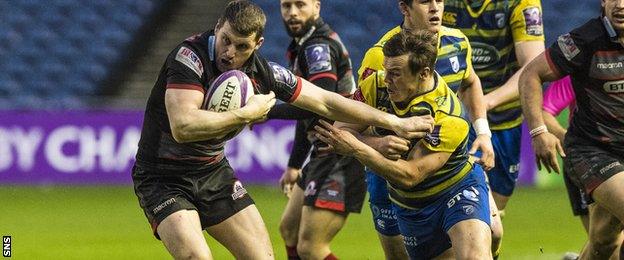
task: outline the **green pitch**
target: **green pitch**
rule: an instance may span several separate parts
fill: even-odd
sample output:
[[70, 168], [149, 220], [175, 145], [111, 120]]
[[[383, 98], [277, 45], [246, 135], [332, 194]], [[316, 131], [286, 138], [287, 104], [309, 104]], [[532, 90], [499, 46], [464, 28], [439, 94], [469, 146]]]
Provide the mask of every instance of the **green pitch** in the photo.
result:
[[[24, 187], [0, 186], [0, 235], [12, 235], [12, 253], [14, 259], [166, 259], [170, 258], [160, 241], [154, 239], [131, 187]], [[564, 188], [545, 189], [519, 188], [510, 202], [504, 222], [505, 234], [502, 259], [558, 259], [567, 251], [578, 251], [585, 239], [579, 220], [572, 217]], [[351, 215], [347, 224], [334, 241], [333, 252], [342, 259], [383, 259], [370, 218], [370, 212], [366, 205], [361, 215]], [[286, 198], [279, 193], [277, 188], [271, 187], [255, 186], [247, 188], [255, 199], [270, 232], [277, 259], [284, 259], [284, 251], [277, 227]], [[233, 259], [231, 255], [213, 240], [207, 238], [215, 259]]]

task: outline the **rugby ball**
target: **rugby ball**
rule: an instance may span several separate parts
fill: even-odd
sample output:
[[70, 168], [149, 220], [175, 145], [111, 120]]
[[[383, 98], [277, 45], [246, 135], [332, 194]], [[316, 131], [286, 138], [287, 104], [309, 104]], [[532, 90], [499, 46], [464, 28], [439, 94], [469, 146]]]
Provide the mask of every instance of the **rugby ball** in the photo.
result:
[[[221, 112], [238, 109], [245, 106], [250, 97], [254, 95], [254, 88], [252, 82], [246, 74], [237, 70], [231, 70], [223, 73], [212, 82], [205, 97], [203, 108], [210, 111]], [[225, 141], [231, 139], [244, 129], [244, 126], [238, 129], [235, 129], [227, 134], [217, 137], [217, 141]]]
[[205, 97], [204, 104], [204, 109], [216, 112], [223, 112], [238, 109], [244, 106], [252, 95], [254, 95], [254, 90], [252, 82], [246, 74], [237, 70], [231, 70], [223, 73], [216, 78], [211, 84]]

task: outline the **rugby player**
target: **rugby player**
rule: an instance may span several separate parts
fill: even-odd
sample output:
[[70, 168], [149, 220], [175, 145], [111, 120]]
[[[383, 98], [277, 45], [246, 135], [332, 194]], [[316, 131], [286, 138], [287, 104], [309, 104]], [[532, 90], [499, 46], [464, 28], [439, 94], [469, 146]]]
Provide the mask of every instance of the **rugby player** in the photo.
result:
[[[280, 224], [280, 233], [285, 243], [288, 259], [336, 259], [331, 252], [330, 243], [333, 238], [344, 225], [349, 213], [360, 212], [366, 193], [363, 166], [354, 158], [341, 156], [336, 154], [319, 152], [318, 148], [324, 144], [309, 134], [319, 119], [317, 115], [297, 108], [289, 104], [280, 104], [272, 108], [268, 115], [269, 119], [289, 119], [298, 118], [294, 143], [288, 167], [280, 179], [280, 185], [290, 198], [283, 213]], [[291, 70], [297, 75], [328, 91], [332, 91], [344, 96], [350, 96], [355, 90], [355, 84], [348, 52], [338, 36], [320, 16], [321, 1], [317, 0], [280, 0], [282, 18], [288, 33], [293, 39], [287, 51]], [[300, 169], [309, 152], [311, 143], [314, 143], [310, 161], [303, 169], [303, 173], [299, 175]]]
[[[467, 105], [473, 125], [477, 131], [476, 138], [471, 138], [474, 142], [469, 153], [473, 154], [478, 150], [482, 151], [481, 162], [487, 171], [494, 166], [494, 153], [490, 139], [491, 133], [487, 124], [485, 104], [479, 78], [474, 73], [471, 60], [472, 52], [467, 37], [459, 30], [441, 26], [441, 21], [444, 9], [443, 1], [439, 0], [420, 1], [406, 0], [398, 0], [399, 8], [403, 16], [403, 23], [387, 32], [374, 46], [367, 51], [358, 72], [360, 82], [376, 71], [383, 70], [383, 46], [388, 39], [402, 30], [411, 31], [426, 29], [438, 34], [438, 55], [435, 69], [440, 74], [451, 89], [457, 93], [462, 101]], [[367, 172], [366, 176], [371, 210], [373, 214], [373, 221], [387, 259], [406, 259], [406, 255], [396, 221], [396, 216], [392, 211], [385, 180], [371, 172]], [[497, 213], [497, 209], [492, 200], [493, 230], [493, 242], [502, 235], [502, 227]], [[369, 138], [368, 144], [374, 147], [386, 146], [390, 143], [397, 142], [392, 136], [387, 136], [383, 139], [373, 140]]]
[[[433, 68], [436, 61], [437, 37], [427, 30], [401, 32], [391, 37], [383, 47], [385, 71], [378, 71], [369, 76], [355, 93], [353, 98], [383, 111], [401, 116], [430, 115], [434, 117], [434, 130], [423, 138], [406, 140], [399, 159], [391, 159], [356, 138], [370, 126], [361, 124], [336, 123], [336, 127], [323, 121], [323, 128], [316, 126], [319, 138], [329, 144], [329, 149], [341, 154], [353, 156], [388, 182], [388, 189], [398, 221], [398, 226], [410, 259], [454, 258], [461, 259], [491, 259], [490, 211], [485, 175], [480, 167], [475, 167], [468, 153], [467, 145], [470, 126], [466, 113], [458, 98]], [[371, 132], [382, 136], [394, 133], [383, 128], [373, 127]]]
[[[251, 123], [263, 119], [275, 101], [275, 97], [334, 120], [344, 120], [352, 122], [365, 122], [394, 130], [406, 138], [422, 136], [431, 129], [432, 118], [428, 117], [399, 118], [377, 110], [317, 87], [280, 66], [264, 59], [256, 53], [264, 41], [262, 36], [266, 19], [262, 10], [250, 1], [238, 0], [229, 3], [213, 30], [188, 38], [174, 49], [168, 56], [148, 100], [140, 142], [132, 175], [136, 194], [156, 237], [162, 240], [163, 244], [174, 258], [188, 258], [211, 259], [211, 254], [202, 234], [204, 229], [239, 259], [273, 259], [273, 251], [266, 228], [252, 200], [224, 157], [223, 147], [226, 140], [217, 138]], [[214, 79], [224, 72], [233, 69], [241, 70], [250, 77], [258, 94], [253, 96], [246, 105], [240, 109], [219, 113], [202, 109], [206, 91]]]
[[[621, 185], [624, 180], [624, 104], [623, 93], [624, 67], [621, 62], [624, 58], [624, 0], [601, 0], [603, 11], [601, 16], [590, 20], [583, 25], [560, 37], [544, 52], [532, 61], [524, 70], [520, 78], [520, 91], [523, 110], [526, 117], [538, 163], [549, 171], [560, 172], [557, 153], [564, 157], [564, 169], [574, 184], [581, 188], [591, 206], [604, 214], [610, 214], [621, 222], [614, 229], [620, 231], [624, 216], [624, 191]], [[543, 100], [541, 82], [554, 81], [569, 74], [576, 99], [576, 107], [562, 146], [558, 138], [550, 132], [544, 123], [542, 111]], [[589, 242], [580, 255], [580, 259], [608, 259], [615, 248], [611, 240], [606, 243], [593, 232], [604, 219], [590, 212], [589, 225]]]

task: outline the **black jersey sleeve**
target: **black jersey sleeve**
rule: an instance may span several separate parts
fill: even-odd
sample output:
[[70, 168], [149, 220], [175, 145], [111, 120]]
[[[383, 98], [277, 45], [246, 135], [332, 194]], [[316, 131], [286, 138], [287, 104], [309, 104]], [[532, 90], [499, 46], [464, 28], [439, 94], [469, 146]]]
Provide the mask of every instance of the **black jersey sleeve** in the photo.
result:
[[587, 35], [582, 35], [582, 30], [576, 29], [567, 34], [562, 35], [545, 51], [549, 65], [553, 71], [562, 76], [570, 74], [575, 71], [587, 65], [592, 54], [589, 45]]
[[309, 154], [312, 145], [307, 138], [306, 127], [305, 121], [301, 120], [297, 121], [295, 135], [293, 144], [291, 152], [288, 163], [288, 167], [299, 169], [301, 169], [305, 161]]
[[284, 103], [282, 104], [276, 105], [272, 107], [267, 116], [268, 119], [297, 120], [315, 118], [316, 114], [310, 111], [303, 109], [297, 107], [291, 104]]
[[338, 51], [327, 42], [319, 40], [314, 41], [310, 39], [301, 49], [298, 56], [300, 69], [303, 77], [317, 86], [332, 92], [337, 92], [338, 71], [337, 73], [339, 55]]
[[198, 54], [189, 45], [182, 44], [171, 53], [167, 60], [166, 76], [167, 82], [167, 88], [173, 88], [196, 89], [200, 91], [205, 92], [202, 82], [202, 78], [204, 70], [204, 65]]
[[302, 79], [296, 76], [290, 71], [278, 64], [273, 62], [268, 62], [268, 66], [270, 67], [270, 73], [272, 73], [268, 87], [270, 90], [275, 92], [277, 98], [283, 101], [288, 103], [292, 102], [296, 100], [301, 90], [302, 84]]

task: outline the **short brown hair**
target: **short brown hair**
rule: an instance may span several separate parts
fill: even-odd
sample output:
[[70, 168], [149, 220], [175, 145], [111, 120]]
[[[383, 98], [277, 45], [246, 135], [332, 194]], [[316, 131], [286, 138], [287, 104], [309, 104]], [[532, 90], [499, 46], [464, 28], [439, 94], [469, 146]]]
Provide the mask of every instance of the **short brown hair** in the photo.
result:
[[394, 57], [408, 54], [408, 64], [411, 72], [415, 74], [422, 70], [423, 68], [428, 67], [433, 70], [437, 55], [437, 38], [435, 34], [428, 30], [418, 30], [409, 32], [402, 30], [401, 32], [395, 35], [388, 40], [383, 47], [383, 53], [385, 57]]
[[221, 26], [227, 21], [236, 32], [244, 36], [249, 36], [256, 32], [256, 40], [262, 37], [266, 21], [266, 17], [262, 9], [255, 4], [247, 0], [238, 0], [228, 3], [223, 14], [218, 21], [219, 26]]

